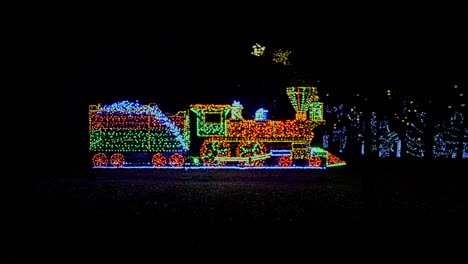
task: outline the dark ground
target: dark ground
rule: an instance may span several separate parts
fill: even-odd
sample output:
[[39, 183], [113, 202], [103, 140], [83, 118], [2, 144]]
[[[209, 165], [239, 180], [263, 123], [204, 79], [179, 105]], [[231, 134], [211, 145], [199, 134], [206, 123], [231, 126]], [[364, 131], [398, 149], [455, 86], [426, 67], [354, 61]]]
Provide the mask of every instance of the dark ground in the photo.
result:
[[417, 262], [435, 260], [451, 263], [465, 256], [467, 235], [465, 209], [466, 161], [375, 161], [350, 161], [345, 168], [332, 168], [328, 172], [311, 175], [310, 171], [293, 175], [290, 171], [260, 175], [243, 171], [235, 175], [229, 172], [173, 174], [174, 172], [154, 175], [155, 171], [84, 170], [72, 172], [62, 171], [60, 175], [38, 176], [21, 197], [13, 197], [13, 227], [6, 226], [8, 247], [7, 263], [95, 262], [116, 263], [158, 262], [162, 260], [177, 261], [243, 262], [256, 260], [298, 262], [335, 261], [339, 262], [370, 261], [374, 263]]

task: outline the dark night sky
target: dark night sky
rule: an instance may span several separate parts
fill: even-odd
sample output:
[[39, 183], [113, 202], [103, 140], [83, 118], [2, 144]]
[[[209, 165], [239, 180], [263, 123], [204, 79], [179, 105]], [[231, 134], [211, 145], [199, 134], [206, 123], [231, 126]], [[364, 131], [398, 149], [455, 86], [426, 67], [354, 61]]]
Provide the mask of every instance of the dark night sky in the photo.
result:
[[[467, 69], [463, 54], [467, 46], [467, 32], [464, 21], [468, 13], [459, 9], [425, 11], [421, 9], [376, 8], [372, 9], [355, 8], [319, 9], [164, 9], [132, 8], [121, 4], [107, 8], [52, 8], [24, 9], [22, 23], [24, 27], [19, 38], [21, 50], [19, 58], [23, 88], [22, 93], [29, 104], [56, 114], [47, 122], [73, 130], [87, 130], [87, 105], [96, 103], [108, 104], [123, 100], [137, 100], [144, 104], [154, 102], [164, 111], [169, 112], [187, 109], [192, 103], [230, 103], [237, 99], [252, 113], [259, 107], [268, 107], [273, 99], [287, 100], [285, 89], [292, 72], [321, 83], [319, 92], [332, 94], [338, 98], [345, 98], [357, 91], [372, 98], [383, 94], [386, 89], [397, 89], [408, 95], [435, 95], [430, 89], [449, 89], [456, 83], [460, 84]], [[274, 64], [269, 57], [257, 58], [249, 53], [256, 42], [266, 46], [267, 50], [286, 49], [292, 51], [292, 66], [287, 67]], [[39, 126], [44, 126], [43, 121], [37, 121]]]
[[[462, 22], [466, 14], [456, 10], [437, 13], [420, 10], [382, 9], [293, 9], [289, 10], [277, 9], [136, 9], [124, 6], [105, 9], [94, 8], [80, 9], [26, 9], [26, 28], [24, 32], [25, 77], [59, 100], [79, 100], [84, 103], [109, 103], [124, 99], [139, 99], [141, 103], [154, 102], [173, 110], [195, 102], [231, 102], [234, 97], [247, 97], [253, 91], [270, 96], [283, 96], [285, 84], [284, 76], [293, 68], [298, 72], [320, 81], [323, 88], [337, 95], [356, 89], [371, 94], [383, 93], [388, 87], [404, 90], [411, 94], [427, 91], [427, 85], [459, 82], [464, 64], [459, 53], [466, 49], [467, 34]], [[257, 42], [266, 46], [268, 51], [275, 49], [287, 49], [292, 51], [292, 67], [279, 66], [266, 57], [258, 58], [251, 55], [251, 46]], [[211, 89], [218, 89], [216, 93], [208, 94]]]

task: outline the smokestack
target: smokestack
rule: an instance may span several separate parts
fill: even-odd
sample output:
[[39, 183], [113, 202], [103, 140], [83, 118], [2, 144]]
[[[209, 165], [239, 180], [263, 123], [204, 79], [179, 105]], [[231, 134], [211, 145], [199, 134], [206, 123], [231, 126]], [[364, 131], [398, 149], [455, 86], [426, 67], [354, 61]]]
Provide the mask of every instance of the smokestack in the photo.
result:
[[317, 91], [317, 87], [307, 86], [301, 86], [299, 87], [286, 87], [286, 91], [290, 101], [296, 113], [295, 119], [300, 120], [307, 120], [307, 112], [311, 104], [314, 100], [314, 96], [316, 95]]

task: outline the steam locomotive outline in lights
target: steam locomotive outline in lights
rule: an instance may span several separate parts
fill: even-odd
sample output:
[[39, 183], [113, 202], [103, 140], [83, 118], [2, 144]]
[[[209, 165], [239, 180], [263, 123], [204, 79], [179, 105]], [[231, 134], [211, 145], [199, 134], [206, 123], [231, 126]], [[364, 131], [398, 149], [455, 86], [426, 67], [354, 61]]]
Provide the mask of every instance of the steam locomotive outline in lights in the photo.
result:
[[325, 123], [323, 119], [323, 103], [318, 100], [317, 87], [305, 86], [303, 87], [287, 87], [286, 92], [295, 111], [295, 118], [290, 120], [269, 120], [267, 116], [268, 110], [262, 108], [257, 111], [254, 119], [243, 119], [242, 114], [243, 107], [237, 100], [231, 104], [192, 104], [190, 108], [171, 115], [163, 113], [155, 103], [143, 105], [136, 102], [122, 101], [107, 106], [89, 105], [89, 136], [93, 167], [141, 167], [150, 166], [155, 168], [180, 167], [220, 167], [231, 164], [241, 167], [295, 167], [322, 168], [347, 164], [345, 162], [323, 149], [311, 145], [314, 135], [314, 128]]

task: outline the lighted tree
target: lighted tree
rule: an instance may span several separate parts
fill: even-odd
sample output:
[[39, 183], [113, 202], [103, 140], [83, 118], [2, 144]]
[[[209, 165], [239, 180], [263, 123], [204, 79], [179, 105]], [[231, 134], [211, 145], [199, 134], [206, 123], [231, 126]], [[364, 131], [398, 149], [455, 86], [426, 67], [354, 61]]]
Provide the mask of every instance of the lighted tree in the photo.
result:
[[433, 150], [434, 157], [457, 158], [458, 153], [460, 153], [459, 149], [460, 145], [459, 143], [460, 137], [459, 135], [461, 134], [463, 129], [464, 115], [459, 112], [454, 112], [449, 116], [448, 120], [438, 122], [435, 126], [436, 134], [435, 132]]

